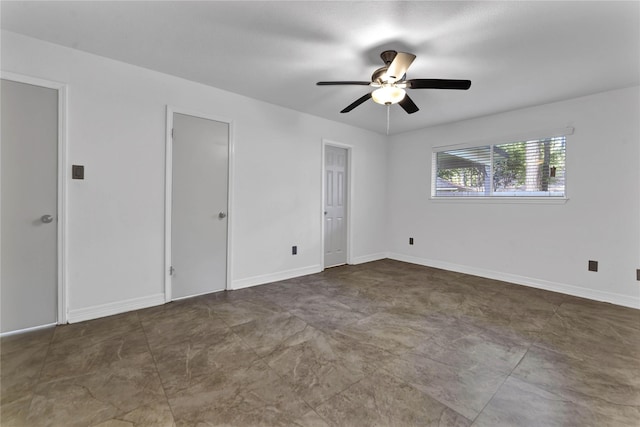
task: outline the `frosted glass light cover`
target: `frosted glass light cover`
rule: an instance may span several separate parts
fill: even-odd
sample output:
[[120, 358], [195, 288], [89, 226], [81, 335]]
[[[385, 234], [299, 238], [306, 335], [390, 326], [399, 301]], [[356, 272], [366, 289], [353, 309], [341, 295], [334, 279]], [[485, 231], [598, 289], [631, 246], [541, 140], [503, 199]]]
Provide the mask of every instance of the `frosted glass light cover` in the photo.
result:
[[404, 97], [406, 93], [404, 89], [393, 86], [384, 86], [372, 92], [372, 99], [377, 103], [384, 105], [391, 104], [395, 104], [401, 101]]

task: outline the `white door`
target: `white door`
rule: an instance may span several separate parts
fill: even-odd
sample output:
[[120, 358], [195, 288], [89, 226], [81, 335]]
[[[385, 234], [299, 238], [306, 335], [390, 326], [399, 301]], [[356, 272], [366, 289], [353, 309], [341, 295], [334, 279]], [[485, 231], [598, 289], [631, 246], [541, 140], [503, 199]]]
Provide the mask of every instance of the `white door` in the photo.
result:
[[58, 90], [2, 79], [1, 84], [1, 230], [1, 283], [0, 287], [1, 309], [1, 332], [7, 332], [55, 323], [57, 319], [57, 226]]
[[325, 181], [324, 238], [324, 266], [329, 267], [346, 264], [347, 260], [347, 228], [346, 224], [347, 188], [347, 149], [326, 145], [325, 150], [325, 168], [324, 173]]
[[171, 262], [172, 270], [171, 283], [173, 299], [219, 291], [226, 289], [227, 261], [227, 216], [228, 190], [229, 126], [230, 124], [183, 114], [173, 113], [171, 230]]

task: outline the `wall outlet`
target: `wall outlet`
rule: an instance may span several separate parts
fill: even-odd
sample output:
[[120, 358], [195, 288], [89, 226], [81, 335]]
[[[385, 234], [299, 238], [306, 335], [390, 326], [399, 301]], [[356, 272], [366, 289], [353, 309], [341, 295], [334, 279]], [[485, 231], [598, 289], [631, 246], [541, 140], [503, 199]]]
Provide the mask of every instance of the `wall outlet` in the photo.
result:
[[413, 245], [414, 243], [414, 239], [415, 238], [411, 237], [409, 239], [409, 245]]
[[588, 270], [593, 272], [597, 272], [598, 270], [598, 261], [590, 260], [588, 262]]
[[297, 246], [292, 246], [292, 255], [297, 255]]

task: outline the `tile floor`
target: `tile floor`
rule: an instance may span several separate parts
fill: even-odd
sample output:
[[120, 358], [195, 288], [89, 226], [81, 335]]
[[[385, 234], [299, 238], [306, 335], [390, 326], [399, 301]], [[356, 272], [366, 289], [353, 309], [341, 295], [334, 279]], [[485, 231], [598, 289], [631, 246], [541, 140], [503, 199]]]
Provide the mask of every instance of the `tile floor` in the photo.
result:
[[471, 276], [387, 260], [360, 265], [339, 267], [321, 273], [243, 290], [208, 295], [135, 312], [3, 338], [1, 342], [1, 425], [7, 426], [470, 426], [640, 426], [640, 311]]

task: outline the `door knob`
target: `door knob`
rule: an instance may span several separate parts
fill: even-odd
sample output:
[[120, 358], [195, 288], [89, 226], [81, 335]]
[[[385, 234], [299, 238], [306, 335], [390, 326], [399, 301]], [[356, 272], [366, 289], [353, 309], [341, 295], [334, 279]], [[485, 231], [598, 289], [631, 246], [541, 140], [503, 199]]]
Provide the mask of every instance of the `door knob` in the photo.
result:
[[44, 223], [51, 223], [53, 220], [53, 216], [51, 215], [44, 215], [41, 217], [41, 221]]
[[225, 212], [219, 212], [218, 217], [221, 219], [225, 218], [227, 216]]

